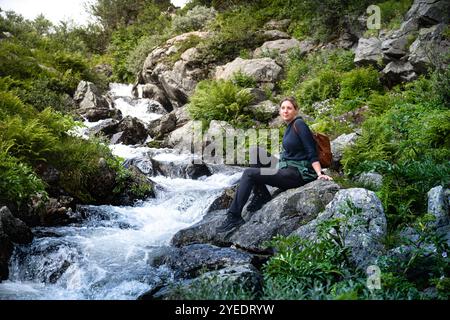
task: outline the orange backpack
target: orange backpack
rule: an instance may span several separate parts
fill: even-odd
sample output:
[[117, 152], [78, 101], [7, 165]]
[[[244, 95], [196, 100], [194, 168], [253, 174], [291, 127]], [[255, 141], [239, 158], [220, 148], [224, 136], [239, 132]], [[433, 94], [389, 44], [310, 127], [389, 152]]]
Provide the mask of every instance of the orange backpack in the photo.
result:
[[[318, 133], [311, 131], [314, 139], [315, 140], [316, 148], [320, 163], [322, 168], [326, 168], [331, 166], [332, 160], [332, 156], [330, 140], [325, 134], [319, 133]], [[295, 124], [295, 119], [293, 125], [296, 133], [298, 134], [298, 130]]]

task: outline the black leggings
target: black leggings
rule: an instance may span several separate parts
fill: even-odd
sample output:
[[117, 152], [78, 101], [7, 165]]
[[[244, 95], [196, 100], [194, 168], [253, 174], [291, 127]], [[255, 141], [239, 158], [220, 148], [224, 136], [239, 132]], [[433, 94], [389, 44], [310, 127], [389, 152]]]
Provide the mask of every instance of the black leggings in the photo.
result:
[[261, 162], [261, 156], [269, 157], [273, 160], [272, 165], [276, 164], [277, 160], [269, 155], [264, 149], [258, 148], [250, 149], [250, 161], [255, 160], [252, 168], [245, 169], [241, 178], [236, 194], [228, 211], [233, 214], [240, 215], [244, 207], [250, 196], [252, 189], [258, 190], [263, 195], [268, 197], [270, 194], [266, 186], [268, 185], [285, 190], [302, 186], [304, 183], [297, 168], [293, 167], [289, 167], [281, 169], [275, 169], [269, 174], [266, 168], [268, 166], [266, 160], [264, 165]]

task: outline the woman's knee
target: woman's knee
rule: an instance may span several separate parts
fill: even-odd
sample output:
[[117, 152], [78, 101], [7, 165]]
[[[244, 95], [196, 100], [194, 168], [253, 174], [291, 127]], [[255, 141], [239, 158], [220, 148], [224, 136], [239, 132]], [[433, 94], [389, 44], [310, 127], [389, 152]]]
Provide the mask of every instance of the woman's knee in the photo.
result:
[[246, 168], [243, 173], [243, 177], [251, 179], [260, 174], [260, 169], [258, 168]]

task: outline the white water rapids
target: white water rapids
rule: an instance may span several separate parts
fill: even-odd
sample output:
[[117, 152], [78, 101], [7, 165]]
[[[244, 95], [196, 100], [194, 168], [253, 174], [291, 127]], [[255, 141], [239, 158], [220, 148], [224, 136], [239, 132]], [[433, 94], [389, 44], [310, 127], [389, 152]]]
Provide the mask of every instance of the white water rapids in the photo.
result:
[[[9, 279], [0, 283], [0, 300], [17, 299], [79, 300], [84, 299], [135, 299], [160, 283], [172, 277], [171, 271], [163, 266], [156, 268], [150, 265], [152, 258], [168, 245], [173, 235], [179, 230], [187, 227], [201, 220], [208, 207], [221, 192], [239, 179], [240, 173], [218, 173], [195, 180], [177, 178], [173, 179], [161, 176], [151, 177], [156, 184], [156, 197], [145, 200], [132, 207], [102, 206], [90, 206], [89, 215], [83, 222], [61, 227], [41, 227], [33, 229], [35, 237], [31, 244], [16, 247], [10, 262], [10, 274]], [[159, 115], [147, 113], [139, 100], [134, 106], [122, 106], [122, 112], [143, 119], [155, 119]], [[111, 147], [115, 154], [125, 158], [132, 158], [149, 150], [145, 147], [135, 148], [128, 146], [116, 145]], [[131, 96], [130, 87], [116, 84], [111, 88], [115, 95], [114, 99], [125, 103], [122, 95]], [[172, 153], [160, 153], [157, 160], [179, 160], [183, 156]]]

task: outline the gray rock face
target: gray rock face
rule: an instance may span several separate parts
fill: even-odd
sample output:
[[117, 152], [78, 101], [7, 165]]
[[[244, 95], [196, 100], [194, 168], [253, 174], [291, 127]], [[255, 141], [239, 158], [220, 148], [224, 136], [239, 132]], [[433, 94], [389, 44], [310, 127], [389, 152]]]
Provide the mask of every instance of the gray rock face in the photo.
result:
[[414, 67], [418, 73], [426, 73], [428, 68], [433, 65], [436, 67], [445, 68], [445, 59], [443, 59], [450, 48], [450, 41], [443, 36], [445, 28], [445, 24], [441, 24], [426, 28], [420, 29], [419, 35], [409, 48], [409, 52], [410, 52], [408, 60]]
[[163, 106], [165, 110], [169, 111], [173, 109], [172, 105], [169, 100], [165, 95], [165, 92], [162, 90], [157, 86], [154, 84], [148, 83], [144, 85], [142, 85], [142, 98], [148, 98], [157, 101]]
[[367, 188], [372, 188], [378, 190], [382, 187], [383, 180], [383, 176], [380, 174], [373, 172], [367, 172], [362, 174], [355, 180], [358, 182], [362, 184]]
[[247, 107], [248, 110], [253, 113], [254, 117], [258, 120], [263, 121], [274, 118], [279, 112], [279, 107], [271, 101], [270, 100], [266, 100], [254, 105], [252, 105]]
[[111, 100], [106, 98], [102, 96], [97, 88], [93, 83], [81, 80], [74, 95], [74, 101], [78, 104], [79, 108], [77, 111], [77, 113], [83, 116], [90, 121], [97, 121], [102, 119], [111, 118], [121, 118], [120, 111], [114, 109], [110, 109], [109, 106], [113, 104]]
[[178, 51], [177, 44], [187, 40], [192, 36], [198, 37], [203, 39], [209, 37], [210, 33], [195, 31], [179, 35], [166, 41], [164, 45], [155, 49], [149, 54], [144, 63], [142, 71], [139, 77], [138, 83], [152, 85], [150, 95], [157, 97], [159, 102], [165, 107], [167, 111], [183, 106], [187, 101], [188, 96], [192, 93], [198, 81], [205, 79], [208, 75], [208, 70], [202, 66], [202, 61], [199, 60], [196, 48], [191, 48], [182, 53], [181, 58], [171, 67], [163, 60]]
[[6, 207], [2, 207], [0, 210], [0, 232], [6, 234], [10, 240], [15, 243], [22, 244], [31, 243], [33, 236], [30, 229], [24, 222], [17, 218], [13, 216], [9, 209]]
[[403, 35], [394, 36], [382, 42], [381, 48], [383, 55], [387, 56], [386, 60], [388, 61], [393, 58], [396, 59], [400, 58], [407, 54], [409, 38], [409, 34], [401, 34]]
[[234, 266], [250, 264], [252, 261], [252, 255], [230, 248], [222, 248], [205, 244], [194, 244], [180, 248], [174, 248], [170, 254], [161, 259], [159, 263], [167, 266], [175, 271], [175, 276], [182, 278], [194, 278], [200, 275], [202, 272], [221, 269]]
[[207, 214], [208, 213], [215, 211], [222, 210], [229, 208], [232, 202], [236, 192], [237, 188], [237, 186], [233, 186], [228, 188], [224, 190], [218, 198], [216, 198], [207, 210]]
[[166, 134], [172, 131], [176, 128], [177, 121], [175, 113], [171, 112], [171, 113], [165, 115], [161, 118], [154, 121], [150, 123], [148, 127], [148, 131], [151, 137], [156, 139], [160, 139], [161, 138]]
[[291, 38], [291, 36], [285, 32], [278, 30], [267, 30], [263, 32], [263, 37], [268, 41], [270, 41], [282, 39], [287, 39]]
[[[202, 274], [197, 278], [178, 281], [170, 285], [162, 287], [147, 293], [138, 298], [140, 300], [186, 300], [186, 293], [190, 293], [203, 286], [208, 282], [208, 289], [215, 293], [218, 292], [223, 292], [224, 288], [242, 288], [248, 292], [255, 294], [260, 291], [262, 284], [262, 277], [259, 271], [251, 264], [246, 264], [227, 267], [217, 270], [209, 271]], [[212, 297], [207, 297], [207, 299], [212, 299]]]
[[300, 48], [300, 41], [294, 38], [288, 39], [282, 39], [265, 42], [262, 46], [256, 49], [253, 54], [253, 58], [259, 58], [265, 55], [276, 54], [281, 54], [279, 55], [287, 54], [291, 50], [295, 48]]
[[327, 205], [326, 210], [319, 214], [317, 218], [306, 225], [300, 227], [292, 233], [303, 238], [317, 241], [317, 227], [320, 223], [330, 219], [339, 218], [343, 219], [340, 224], [340, 228], [342, 231], [345, 247], [349, 249], [350, 253], [350, 259], [358, 267], [364, 270], [369, 265], [373, 263], [384, 251], [382, 240], [386, 233], [386, 219], [381, 202], [377, 197], [374, 192], [360, 188], [352, 188], [339, 191], [331, 202]]
[[254, 78], [259, 84], [270, 83], [274, 83], [280, 78], [282, 69], [275, 61], [269, 58], [253, 59], [245, 60], [239, 57], [233, 61], [223, 66], [216, 67], [215, 79], [231, 79], [234, 73], [241, 71], [243, 73]]
[[335, 139], [331, 142], [331, 148], [333, 159], [334, 164], [335, 162], [335, 166], [339, 167], [338, 163], [342, 160], [343, 154], [344, 149], [349, 146], [353, 145], [358, 137], [359, 136], [355, 133], [352, 133], [348, 134], [343, 134]]
[[127, 116], [118, 123], [117, 128], [118, 133], [113, 135], [110, 142], [113, 144], [122, 143], [128, 145], [132, 145], [139, 144], [143, 143], [146, 139], [148, 135], [147, 131], [144, 124], [139, 120], [131, 116]]
[[428, 212], [433, 214], [437, 220], [432, 224], [436, 227], [439, 228], [450, 224], [450, 218], [449, 214], [450, 206], [450, 189], [446, 189], [441, 186], [438, 186], [433, 188], [427, 193], [428, 197]]
[[405, 16], [406, 21], [413, 19], [417, 19], [419, 23], [419, 26], [424, 27], [440, 23], [448, 23], [449, 19], [448, 13], [450, 9], [448, 0], [415, 0], [412, 6]]
[[205, 163], [194, 163], [191, 154], [180, 154], [172, 152], [170, 149], [153, 149], [147, 154], [151, 162], [152, 170], [153, 175], [161, 175], [172, 178], [182, 178], [197, 179], [203, 176], [209, 176], [212, 174], [208, 167]]
[[194, 136], [193, 137], [194, 129], [194, 121], [190, 121], [181, 127], [169, 133], [164, 140], [163, 145], [167, 147], [174, 148], [180, 151], [184, 151], [191, 152], [192, 144]]
[[280, 194], [265, 205], [261, 209], [250, 216], [244, 213], [247, 222], [230, 236], [230, 241], [239, 247], [254, 251], [265, 251], [263, 244], [266, 240], [271, 240], [274, 235], [288, 235], [300, 226], [307, 223], [315, 218], [333, 198], [335, 193], [339, 190], [339, 186], [333, 182], [316, 180], [302, 187], [288, 190]]
[[202, 221], [191, 227], [180, 231], [172, 238], [172, 245], [180, 246], [192, 243], [209, 243], [217, 245], [229, 245], [233, 242], [236, 246], [253, 251], [264, 251], [263, 242], [271, 239], [275, 234], [287, 235], [300, 226], [308, 222], [316, 217], [318, 213], [324, 209], [327, 203], [331, 201], [339, 186], [333, 182], [321, 181], [317, 180], [297, 189], [292, 189], [282, 193], [277, 196], [269, 202], [262, 208], [251, 216], [247, 212], [243, 212], [246, 223], [230, 234], [224, 233], [217, 233], [216, 228], [226, 219], [226, 210], [208, 213]]
[[207, 243], [219, 246], [228, 246], [232, 244], [227, 237], [227, 234], [223, 234], [217, 233], [216, 229], [226, 218], [226, 210], [221, 210], [219, 211], [215, 211], [208, 213], [204, 216], [202, 220], [190, 227], [179, 231], [175, 234], [171, 240], [171, 245], [179, 247], [191, 244], [198, 243]]
[[382, 60], [381, 41], [377, 38], [373, 37], [368, 39], [364, 38], [359, 38], [358, 45], [355, 51], [355, 58], [354, 60], [355, 64], [362, 66], [367, 65], [376, 65]]
[[24, 222], [14, 217], [8, 208], [4, 206], [5, 207], [0, 208], [0, 281], [7, 279], [9, 274], [8, 263], [13, 251], [13, 243], [24, 244], [29, 243], [33, 240], [33, 235], [30, 229], [26, 226]]
[[413, 81], [417, 76], [411, 63], [407, 62], [399, 61], [393, 61], [388, 63], [382, 71], [382, 80], [390, 87], [402, 82]]
[[136, 167], [140, 172], [146, 175], [153, 175], [153, 166], [151, 161], [148, 157], [140, 156], [135, 158], [129, 159], [127, 159], [123, 164], [125, 168], [129, 168], [132, 166]]

